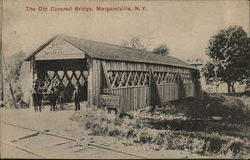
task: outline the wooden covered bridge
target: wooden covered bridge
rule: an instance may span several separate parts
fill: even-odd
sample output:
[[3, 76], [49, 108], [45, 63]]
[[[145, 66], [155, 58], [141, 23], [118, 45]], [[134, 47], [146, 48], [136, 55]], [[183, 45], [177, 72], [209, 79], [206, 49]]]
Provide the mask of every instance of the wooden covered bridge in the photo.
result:
[[80, 85], [81, 95], [81, 99], [87, 101], [89, 105], [104, 106], [118, 108], [120, 112], [125, 112], [138, 109], [150, 105], [159, 105], [169, 101], [187, 97], [192, 97], [199, 96], [200, 92], [199, 72], [191, 66], [178, 59], [172, 57], [154, 54], [150, 52], [99, 42], [61, 35], [56, 35], [41, 46], [24, 60], [31, 62], [31, 70], [34, 79], [35, 76], [43, 81], [49, 83], [56, 79], [64, 88], [65, 100], [70, 101], [76, 84]]

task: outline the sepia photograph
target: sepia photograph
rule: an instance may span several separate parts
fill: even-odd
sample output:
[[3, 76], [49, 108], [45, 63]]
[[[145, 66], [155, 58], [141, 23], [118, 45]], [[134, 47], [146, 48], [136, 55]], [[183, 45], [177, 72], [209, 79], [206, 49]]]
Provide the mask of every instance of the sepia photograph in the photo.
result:
[[7, 159], [250, 159], [250, 1], [245, 0], [113, 0], [1, 0], [0, 51], [0, 159]]

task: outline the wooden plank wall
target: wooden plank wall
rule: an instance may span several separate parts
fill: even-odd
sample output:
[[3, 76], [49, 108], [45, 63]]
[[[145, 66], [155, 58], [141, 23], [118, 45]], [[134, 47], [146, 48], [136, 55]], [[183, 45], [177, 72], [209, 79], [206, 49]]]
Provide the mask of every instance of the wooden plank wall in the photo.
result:
[[91, 105], [99, 106], [100, 97], [101, 83], [101, 61], [96, 59], [89, 59], [88, 66], [89, 75], [88, 78], [88, 103]]
[[117, 88], [113, 89], [114, 94], [116, 95], [120, 95], [120, 111], [123, 112], [127, 112], [132, 110], [136, 110], [144, 107], [150, 105], [149, 101], [150, 97], [149, 86], [139, 86], [137, 87], [121, 88]]
[[[180, 98], [180, 94], [182, 94], [178, 92], [180, 92], [179, 87], [180, 87], [179, 84], [174, 83], [170, 83], [168, 84], [158, 85], [159, 90], [160, 94], [160, 97], [164, 104], [165, 103], [169, 101], [175, 100]], [[185, 89], [184, 91], [185, 93], [185, 97], [193, 97], [195, 96], [194, 89], [194, 84], [192, 83], [186, 83], [188, 84], [183, 84]]]
[[[113, 88], [113, 94], [120, 95], [120, 112], [126, 112], [137, 109], [142, 108], [150, 104], [150, 95], [150, 91], [149, 86], [132, 86], [128, 87]], [[129, 62], [109, 61], [105, 61], [107, 71], [111, 70], [114, 71], [149, 71], [151, 67], [154, 72], [165, 72], [170, 71], [184, 73], [190, 73], [192, 70], [177, 67], [149, 64], [137, 63]], [[167, 84], [158, 84], [160, 95], [161, 101], [165, 103], [169, 101], [179, 99], [179, 84], [175, 83], [169, 83]], [[100, 75], [101, 65], [100, 60], [93, 60], [93, 79], [92, 83], [93, 95], [93, 101], [92, 99], [94, 105], [99, 105], [100, 83], [101, 78], [97, 75]], [[183, 83], [183, 90], [185, 87], [185, 93], [186, 97], [195, 96], [194, 89], [194, 83]]]

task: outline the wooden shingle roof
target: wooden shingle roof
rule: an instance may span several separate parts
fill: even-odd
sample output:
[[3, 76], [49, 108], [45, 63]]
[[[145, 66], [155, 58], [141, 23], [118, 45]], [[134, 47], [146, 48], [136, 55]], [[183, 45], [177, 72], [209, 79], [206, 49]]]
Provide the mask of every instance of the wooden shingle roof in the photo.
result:
[[60, 38], [86, 53], [89, 56], [93, 58], [106, 60], [121, 61], [137, 62], [144, 63], [159, 64], [166, 65], [175, 66], [194, 69], [192, 66], [176, 58], [168, 56], [155, 54], [151, 52], [145, 51], [140, 50], [126, 47], [110, 44], [83, 39], [70, 36], [60, 35], [56, 35], [56, 36], [52, 38], [41, 46], [31, 54], [24, 60], [29, 61], [30, 61], [33, 56], [45, 47], [56, 38]]

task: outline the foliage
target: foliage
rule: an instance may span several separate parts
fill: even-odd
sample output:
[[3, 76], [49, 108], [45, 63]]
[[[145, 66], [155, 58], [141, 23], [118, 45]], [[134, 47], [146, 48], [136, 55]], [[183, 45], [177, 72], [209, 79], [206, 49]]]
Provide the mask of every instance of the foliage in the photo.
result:
[[30, 71], [30, 63], [28, 62], [23, 62], [20, 70], [20, 74], [19, 78], [21, 89], [22, 93], [23, 91], [23, 95], [22, 99], [26, 102], [28, 102], [30, 99], [31, 90], [32, 86], [32, 73]]
[[8, 57], [6, 61], [9, 66], [9, 71], [10, 77], [13, 82], [17, 82], [19, 80], [20, 72], [21, 67], [26, 56], [24, 52], [21, 51], [17, 53], [9, 57]]
[[197, 118], [206, 119], [212, 116], [221, 116], [225, 120], [229, 122], [235, 122], [244, 121], [248, 118], [249, 120], [249, 107], [240, 100], [237, 98], [220, 94], [210, 94], [204, 93], [202, 101], [201, 99], [196, 99], [188, 98], [190, 99], [185, 99], [179, 102], [172, 102], [171, 105], [174, 105], [177, 110], [187, 116], [193, 118]]
[[[243, 82], [244, 83], [246, 83], [247, 88], [250, 89], [250, 64], [249, 62], [246, 68], [246, 73], [245, 78]], [[248, 46], [250, 49], [250, 36], [248, 39]]]
[[[91, 129], [93, 135], [99, 135], [117, 136], [126, 137], [130, 137], [134, 135], [135, 134], [134, 129], [134, 128], [139, 127], [139, 126], [136, 121], [138, 120], [134, 119], [124, 118], [120, 118], [113, 113], [109, 113], [107, 112], [109, 111], [100, 109], [94, 106], [92, 106], [88, 107], [82, 108], [80, 115], [74, 115], [70, 118], [73, 120], [81, 121], [87, 129]], [[76, 118], [79, 117], [81, 118]]]
[[241, 158], [245, 157], [250, 154], [248, 152], [249, 146], [248, 148], [249, 143], [248, 139], [241, 139], [228, 136], [221, 136], [220, 134], [214, 133], [210, 134], [197, 132], [191, 132], [179, 131], [165, 130], [145, 129], [140, 130], [140, 131], [135, 139], [136, 142], [141, 144], [148, 143], [154, 145], [152, 146], [158, 145], [158, 147], [152, 147], [155, 148], [162, 148], [168, 150], [189, 150], [194, 153], [198, 153], [202, 155], [210, 156], [214, 154], [221, 154], [225, 156], [230, 153], [230, 158]]
[[[149, 111], [151, 107], [148, 107], [129, 113], [134, 118], [130, 119], [128, 117], [122, 118], [99, 108], [92, 106], [82, 108], [81, 112], [76, 112], [71, 118], [72, 120], [79, 121], [88, 129], [95, 135], [114, 136], [120, 138], [128, 138], [133, 140], [135, 145], [140, 145], [147, 144], [154, 150], [166, 149], [167, 150], [190, 150], [191, 152], [209, 156], [214, 155], [219, 155], [230, 158], [244, 158], [249, 156], [249, 142], [250, 136], [245, 133], [239, 125], [243, 127], [244, 122], [249, 121], [245, 117], [250, 114], [247, 110], [244, 114], [245, 105], [239, 100], [233, 97], [221, 95], [205, 95], [203, 100], [191, 99], [170, 103], [164, 107], [155, 109], [157, 110], [152, 115]], [[223, 116], [223, 122], [218, 123], [214, 122], [209, 126], [206, 124], [209, 117], [214, 116], [214, 115]], [[148, 124], [148, 122], [158, 122], [162, 121], [160, 129], [156, 127]], [[195, 119], [203, 119], [205, 123], [200, 124], [205, 127], [200, 129], [200, 127]], [[247, 132], [250, 131], [249, 127], [246, 127]], [[194, 121], [189, 121], [188, 117], [189, 117]], [[177, 120], [182, 118], [181, 117], [185, 117], [180, 121]], [[242, 122], [240, 124], [232, 122]], [[228, 132], [233, 130], [233, 134]], [[239, 132], [239, 136], [234, 132]], [[168, 125], [164, 128], [163, 124]], [[170, 120], [168, 124], [166, 119]]]
[[140, 38], [136, 36], [132, 37], [129, 41], [124, 41], [122, 42], [122, 46], [123, 46], [127, 47], [141, 50], [146, 51], [147, 49], [145, 45], [141, 39], [142, 38]]
[[249, 39], [246, 32], [244, 31], [242, 27], [234, 26], [225, 29], [220, 30], [217, 34], [213, 35], [209, 41], [208, 46], [206, 50], [206, 54], [212, 59], [207, 63], [203, 69], [204, 75], [210, 82], [216, 80], [218, 80], [222, 82], [226, 82], [228, 85], [228, 92], [231, 93], [230, 87], [234, 93], [234, 83], [238, 82], [242, 82], [243, 80], [247, 78], [247, 70], [249, 65], [250, 57], [250, 50]]
[[[187, 125], [187, 129], [192, 130], [191, 124], [196, 123], [194, 129], [203, 129], [199, 127], [205, 127], [206, 120], [210, 120], [212, 116], [218, 116], [222, 117], [224, 121], [232, 123], [237, 123], [240, 121], [246, 122], [244, 121], [250, 120], [250, 106], [249, 102], [250, 98], [241, 99], [231, 96], [219, 94], [210, 94], [204, 93], [202, 99], [192, 98], [192, 97], [176, 101], [169, 102], [162, 107], [157, 107], [154, 114], [150, 114], [150, 108], [148, 107], [135, 111], [131, 113], [135, 117], [139, 117], [153, 125], [154, 127], [159, 129], [163, 128], [168, 125], [168, 126], [172, 126], [176, 129], [186, 127], [183, 125]], [[199, 120], [204, 123], [198, 124]]]
[[[136, 49], [144, 51], [148, 50], [147, 49], [146, 44], [144, 43], [140, 37], [134, 36], [128, 41], [123, 41], [121, 45], [127, 47]], [[166, 44], [162, 44], [158, 46], [159, 47], [154, 48], [152, 52], [155, 54], [166, 55], [170, 54], [169, 53], [169, 49]]]
[[[23, 93], [21, 88], [20, 77], [21, 72], [21, 67], [23, 63], [24, 59], [26, 56], [24, 52], [21, 51], [11, 56], [6, 58], [6, 64], [8, 68], [8, 70], [7, 70], [10, 77], [10, 81], [12, 85], [13, 92], [16, 100], [16, 102], [22, 101]], [[6, 87], [5, 98], [11, 106], [12, 100], [11, 95], [10, 97], [10, 92], [8, 83], [9, 80], [6, 75], [4, 83], [8, 85], [4, 86]]]
[[168, 45], [162, 44], [161, 45], [157, 47], [154, 49], [153, 48], [153, 53], [163, 55], [169, 55], [169, 48], [166, 46]]

